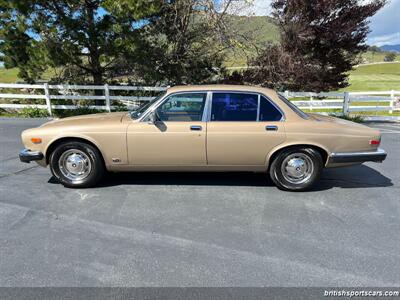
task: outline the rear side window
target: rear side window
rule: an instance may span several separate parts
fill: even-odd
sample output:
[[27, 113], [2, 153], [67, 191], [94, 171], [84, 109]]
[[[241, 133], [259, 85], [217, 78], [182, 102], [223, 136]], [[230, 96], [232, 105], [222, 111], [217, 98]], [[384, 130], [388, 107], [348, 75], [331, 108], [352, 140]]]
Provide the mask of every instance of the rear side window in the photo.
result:
[[258, 101], [258, 96], [254, 94], [238, 93], [213, 93], [212, 102], [211, 117], [211, 121], [257, 121]]
[[259, 120], [262, 121], [279, 121], [282, 119], [282, 115], [280, 111], [267, 99], [263, 96], [261, 96], [260, 103], [260, 113]]

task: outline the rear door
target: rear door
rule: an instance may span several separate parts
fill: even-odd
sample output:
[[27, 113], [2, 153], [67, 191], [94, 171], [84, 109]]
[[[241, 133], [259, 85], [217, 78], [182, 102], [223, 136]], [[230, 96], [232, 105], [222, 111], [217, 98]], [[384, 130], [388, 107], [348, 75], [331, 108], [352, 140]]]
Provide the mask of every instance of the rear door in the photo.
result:
[[285, 140], [284, 119], [284, 115], [280, 110], [272, 101], [261, 95], [254, 93], [232, 92], [212, 92], [210, 120], [207, 126], [207, 157], [209, 165], [244, 166], [260, 166], [265, 165], [267, 155], [273, 148], [281, 143]]

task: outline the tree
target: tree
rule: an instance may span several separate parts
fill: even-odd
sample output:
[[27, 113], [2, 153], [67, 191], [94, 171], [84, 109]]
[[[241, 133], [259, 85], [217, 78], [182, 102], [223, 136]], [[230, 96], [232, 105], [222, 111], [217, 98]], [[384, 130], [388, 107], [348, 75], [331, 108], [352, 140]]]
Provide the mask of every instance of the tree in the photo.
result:
[[389, 52], [389, 53], [385, 55], [384, 60], [386, 62], [391, 62], [395, 61], [396, 57], [396, 54], [393, 52]]
[[47, 68], [52, 67], [67, 70], [63, 79], [75, 81], [81, 77], [83, 81], [89, 76], [93, 84], [100, 84], [120, 71], [121, 62], [126, 60], [126, 54], [134, 51], [137, 44], [141, 42], [139, 32], [141, 28], [137, 24], [144, 19], [151, 20], [159, 10], [162, 0], [122, 0], [118, 1], [106, 0], [0, 0], [0, 52], [6, 68], [18, 67], [20, 71], [20, 76], [28, 81], [35, 81]]
[[247, 81], [272, 87], [284, 89], [323, 91], [334, 90], [348, 86], [347, 78], [348, 73], [357, 62], [357, 56], [368, 48], [365, 42], [366, 37], [369, 32], [368, 18], [375, 14], [379, 9], [385, 5], [386, 0], [375, 0], [367, 2], [356, 0], [276, 0], [272, 3], [273, 15], [276, 19], [281, 31], [280, 44], [276, 45], [268, 44], [252, 62], [255, 68], [246, 71], [243, 78]]
[[374, 45], [372, 46], [368, 46], [368, 49], [366, 50], [373, 52], [373, 53], [377, 53], [382, 52], [382, 49], [379, 47]]
[[[159, 17], [145, 27], [143, 36], [145, 40], [137, 54], [142, 59], [137, 64], [136, 70], [146, 82], [168, 84], [172, 85], [209, 82], [223, 70], [222, 64], [223, 60], [222, 48], [224, 13], [225, 9], [218, 13], [214, 5], [214, 0], [177, 0], [164, 2], [161, 7]], [[222, 5], [220, 0], [221, 7], [226, 8], [229, 4], [230, 0]]]
[[92, 83], [101, 84], [111, 79], [122, 78], [137, 82], [172, 84], [203, 82], [209, 81], [222, 70], [222, 53], [224, 16], [227, 8], [232, 0], [220, 0], [216, 9], [214, 0], [63, 0], [18, 0], [12, 1], [0, 0], [0, 53], [5, 54], [1, 59], [7, 68], [18, 67], [22, 78], [28, 81], [34, 81], [50, 67], [56, 71], [58, 81], [65, 81], [74, 83], [85, 82], [90, 78]]

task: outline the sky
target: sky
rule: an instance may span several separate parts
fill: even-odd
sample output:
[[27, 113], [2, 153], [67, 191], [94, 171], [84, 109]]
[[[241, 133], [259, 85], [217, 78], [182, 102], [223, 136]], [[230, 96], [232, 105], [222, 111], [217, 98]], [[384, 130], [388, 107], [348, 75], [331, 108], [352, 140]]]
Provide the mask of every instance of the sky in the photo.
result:
[[[400, 0], [388, 0], [391, 1], [370, 19], [370, 27], [371, 31], [367, 39], [367, 44], [381, 46], [387, 44], [393, 45], [396, 44], [400, 44]], [[271, 11], [270, 6], [272, 0], [238, 0], [235, 1], [238, 8], [234, 8], [232, 12], [242, 15], [269, 15]], [[247, 9], [243, 8], [249, 4], [250, 1], [252, 3], [251, 7]], [[242, 1], [248, 3], [244, 6]]]

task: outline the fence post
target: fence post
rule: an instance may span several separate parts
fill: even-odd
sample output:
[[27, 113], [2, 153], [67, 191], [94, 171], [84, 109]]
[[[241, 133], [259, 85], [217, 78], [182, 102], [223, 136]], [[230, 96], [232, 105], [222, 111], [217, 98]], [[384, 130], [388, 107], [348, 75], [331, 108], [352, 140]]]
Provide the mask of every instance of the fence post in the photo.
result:
[[349, 92], [344, 92], [343, 110], [343, 112], [344, 115], [348, 115], [349, 114], [350, 98]]
[[394, 90], [391, 90], [390, 98], [391, 97], [390, 103], [390, 107], [389, 114], [392, 114], [393, 112], [393, 108], [395, 99], [395, 95]]
[[109, 91], [109, 87], [108, 84], [105, 84], [104, 87], [105, 100], [106, 108], [108, 112], [111, 112], [110, 99]]
[[312, 93], [310, 93], [309, 106], [310, 111], [312, 112], [313, 110], [312, 101], [313, 103], [314, 98]]
[[289, 99], [289, 91], [287, 90], [284, 92], [285, 98]]
[[50, 116], [52, 116], [52, 110], [50, 96], [49, 87], [48, 83], [44, 83], [45, 98], [46, 102], [47, 109]]

